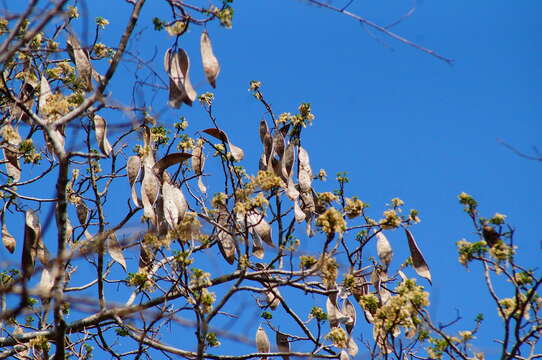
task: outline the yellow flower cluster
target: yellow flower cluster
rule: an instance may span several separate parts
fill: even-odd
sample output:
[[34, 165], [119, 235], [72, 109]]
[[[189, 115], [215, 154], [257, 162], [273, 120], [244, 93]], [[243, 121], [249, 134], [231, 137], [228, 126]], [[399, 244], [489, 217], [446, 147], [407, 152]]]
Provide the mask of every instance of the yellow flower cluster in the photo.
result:
[[339, 348], [347, 348], [348, 344], [348, 337], [344, 330], [340, 327], [334, 327], [325, 337], [326, 339], [332, 341], [333, 345]]
[[201, 223], [197, 220], [197, 214], [193, 212], [186, 212], [182, 220], [175, 230], [174, 235], [182, 241], [188, 241], [197, 237], [198, 234], [201, 227]]
[[394, 333], [398, 331], [400, 326], [406, 329], [415, 329], [420, 322], [418, 315], [418, 310], [429, 305], [429, 295], [422, 286], [417, 285], [415, 279], [409, 279], [402, 282], [395, 290], [397, 295], [393, 296], [384, 304], [378, 309], [374, 315], [374, 326], [383, 334]]
[[512, 247], [508, 245], [504, 242], [504, 241], [500, 240], [489, 250], [491, 256], [498, 261], [501, 262], [510, 260], [515, 253], [515, 249]]
[[171, 25], [167, 26], [166, 25], [166, 30], [169, 35], [171, 36], [175, 36], [180, 35], [184, 31], [186, 27], [186, 23], [182, 21], [177, 21]]
[[18, 144], [21, 142], [21, 138], [19, 134], [15, 128], [8, 124], [3, 126], [0, 130], [0, 135], [3, 139], [4, 141], [9, 143], [12, 144]]
[[363, 211], [363, 209], [367, 207], [367, 205], [360, 200], [356, 198], [346, 198], [346, 203], [344, 208], [346, 216], [350, 219], [352, 219], [361, 215]]
[[530, 306], [531, 305], [526, 302], [527, 298], [524, 294], [520, 293], [518, 297], [506, 298], [499, 300], [499, 304], [502, 309], [504, 314], [499, 311], [499, 316], [500, 316], [506, 319], [512, 317], [516, 319], [520, 318], [523, 311], [523, 317], [528, 320], [530, 318], [529, 314]]
[[96, 57], [97, 56], [99, 58], [103, 58], [107, 57], [109, 53], [109, 49], [108, 48], [105, 44], [101, 43], [96, 43], [93, 48], [93, 51]]
[[210, 92], [208, 92], [201, 94], [198, 98], [198, 99], [201, 105], [205, 105], [210, 106], [212, 103], [214, 99], [214, 94]]
[[401, 224], [401, 220], [395, 210], [385, 210], [383, 214], [385, 218], [380, 221], [380, 225], [381, 225], [383, 229], [393, 229], [399, 227]]
[[265, 209], [269, 205], [268, 201], [262, 193], [258, 193], [258, 195], [252, 198], [250, 198], [244, 201], [239, 201], [235, 203], [234, 209], [235, 213], [243, 215], [249, 211], [256, 208]]
[[335, 259], [328, 254], [324, 254], [321, 258], [319, 262], [319, 267], [323, 284], [328, 288], [334, 288], [338, 273], [338, 265]]
[[318, 194], [318, 199], [323, 202], [329, 205], [332, 202], [337, 200], [338, 198], [336, 195], [330, 192], [323, 192]]
[[328, 234], [333, 234], [338, 232], [343, 233], [346, 229], [346, 223], [339, 211], [332, 207], [328, 209], [316, 219], [316, 225], [321, 228], [322, 231]]
[[274, 172], [267, 170], [266, 171], [260, 170], [255, 180], [256, 185], [259, 186], [262, 190], [266, 191], [276, 187], [284, 187], [285, 185], [282, 179], [274, 174]]
[[211, 203], [213, 207], [213, 208], [217, 209], [225, 206], [226, 204], [227, 196], [225, 193], [221, 192], [214, 194]]

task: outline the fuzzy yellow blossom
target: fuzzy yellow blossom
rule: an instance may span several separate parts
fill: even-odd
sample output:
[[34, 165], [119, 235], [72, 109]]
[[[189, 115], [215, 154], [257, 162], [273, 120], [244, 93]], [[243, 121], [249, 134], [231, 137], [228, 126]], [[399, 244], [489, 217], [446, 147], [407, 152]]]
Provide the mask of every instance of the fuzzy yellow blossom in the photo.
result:
[[70, 19], [74, 19], [79, 18], [79, 15], [78, 8], [74, 6], [68, 6], [67, 8], [67, 12], [68, 16]]
[[260, 187], [262, 190], [266, 191], [276, 187], [284, 187], [285, 185], [281, 178], [277, 176], [271, 171], [266, 171], [260, 170], [255, 180], [256, 185]]
[[[380, 333], [385, 334], [397, 332], [402, 326], [405, 330], [410, 329], [416, 329], [421, 320], [418, 315], [419, 309], [429, 306], [429, 295], [422, 286], [417, 285], [415, 280], [409, 279], [402, 282], [396, 287], [395, 291], [396, 295], [391, 297], [387, 302], [377, 309], [374, 315], [374, 325]], [[374, 304], [372, 304], [372, 309], [374, 312]]]
[[249, 84], [249, 91], [255, 91], [259, 90], [262, 85], [263, 84], [259, 81], [252, 80]]
[[49, 96], [46, 101], [42, 109], [43, 113], [48, 121], [53, 121], [59, 118], [69, 112], [73, 107], [74, 109], [74, 104], [70, 103], [69, 99], [60, 93], [56, 93]]
[[96, 43], [93, 48], [93, 51], [96, 57], [97, 56], [99, 58], [103, 58], [108, 56], [108, 48], [105, 44], [101, 43]]
[[3, 139], [5, 141], [11, 144], [15, 145], [20, 143], [21, 142], [21, 138], [18, 132], [15, 128], [8, 124], [5, 124], [0, 130], [0, 135]]
[[0, 17], [0, 34], [2, 34], [8, 32], [8, 20], [2, 17]]
[[182, 220], [175, 231], [175, 236], [177, 237], [182, 241], [188, 241], [197, 237], [198, 234], [201, 227], [201, 223], [197, 220], [197, 214], [193, 212], [186, 212]]
[[343, 233], [346, 229], [346, 223], [339, 211], [332, 207], [330, 207], [322, 214], [316, 219], [316, 225], [321, 228], [322, 231], [330, 235], [336, 233]]
[[515, 252], [514, 248], [508, 245], [503, 241], [499, 239], [495, 245], [490, 248], [490, 255], [495, 259], [500, 262], [507, 261], [511, 259]]
[[248, 199], [244, 201], [238, 201], [234, 206], [234, 212], [237, 214], [244, 215], [249, 211], [256, 208], [264, 209], [269, 205], [268, 201], [262, 193], [258, 193], [258, 195], [252, 198]]
[[461, 338], [461, 342], [467, 342], [475, 338], [472, 333], [472, 331], [464, 330], [466, 331], [459, 331], [458, 334]]
[[507, 216], [503, 214], [499, 213], [495, 213], [495, 214], [492, 219], [490, 219], [491, 224], [500, 225], [504, 224], [505, 220]]
[[106, 19], [102, 17], [96, 17], [95, 21], [97, 26], [103, 29], [109, 24], [109, 21]]
[[193, 139], [187, 136], [185, 137], [183, 137], [177, 146], [178, 151], [179, 150], [186, 151], [193, 149], [195, 147], [195, 143]]
[[198, 99], [201, 105], [205, 105], [210, 106], [212, 103], [214, 99], [214, 94], [210, 92], [208, 92], [201, 94], [198, 98]]
[[278, 123], [282, 123], [284, 124], [290, 121], [293, 117], [291, 113], [285, 112], [286, 113], [281, 113], [278, 118]]
[[380, 225], [381, 225], [383, 229], [391, 229], [399, 227], [401, 224], [401, 220], [399, 216], [397, 214], [395, 210], [385, 210], [383, 214], [385, 218], [381, 220]]
[[320, 181], [325, 181], [327, 177], [327, 174], [325, 170], [324, 169], [320, 169], [318, 174], [317, 177]]
[[344, 210], [345, 210], [345, 213], [349, 219], [352, 219], [361, 215], [363, 211], [363, 209], [367, 207], [367, 205], [360, 200], [354, 197], [355, 198], [346, 198], [346, 202]]
[[348, 337], [344, 330], [343, 329], [339, 327], [334, 327], [325, 337], [326, 339], [332, 341], [333, 345], [339, 348], [346, 348], [348, 345]]
[[394, 207], [399, 207], [404, 205], [404, 202], [399, 198], [395, 198], [391, 199], [391, 202]]
[[506, 319], [512, 317], [519, 320], [523, 312], [523, 317], [527, 320], [530, 318], [529, 313], [531, 307], [529, 303], [526, 302], [527, 298], [524, 294], [520, 293], [516, 299], [516, 297], [506, 298], [499, 300], [499, 304], [504, 314], [500, 310], [498, 315]]
[[318, 194], [318, 199], [323, 202], [329, 204], [334, 201], [338, 200], [338, 197], [334, 194], [330, 192], [324, 192]]
[[170, 36], [176, 36], [182, 34], [186, 27], [186, 23], [182, 21], [176, 21], [171, 25], [164, 27], [167, 29], [166, 30]]
[[214, 194], [211, 203], [213, 207], [213, 208], [217, 209], [225, 206], [226, 204], [227, 196], [225, 193], [221, 192]]
[[331, 288], [334, 287], [337, 278], [338, 272], [338, 266], [337, 262], [334, 258], [327, 254], [324, 254], [319, 261], [318, 266], [322, 280], [322, 281], [327, 288]]

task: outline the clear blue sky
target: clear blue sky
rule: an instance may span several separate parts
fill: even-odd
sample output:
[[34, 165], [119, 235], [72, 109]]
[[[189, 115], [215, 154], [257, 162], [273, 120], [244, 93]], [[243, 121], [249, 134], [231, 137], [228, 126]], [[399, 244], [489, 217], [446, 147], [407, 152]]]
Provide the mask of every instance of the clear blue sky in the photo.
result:
[[[326, 169], [330, 180], [317, 190], [332, 190], [334, 174], [346, 170], [350, 179], [349, 191], [371, 205], [371, 215], [378, 218], [391, 198], [400, 196], [408, 207], [419, 209], [422, 221], [413, 231], [431, 267], [433, 282], [431, 299], [433, 317], [445, 323], [455, 317], [455, 308], [460, 310], [468, 329], [476, 313], [483, 312], [488, 320], [478, 337], [486, 340], [496, 332], [495, 306], [489, 302], [477, 267], [468, 271], [458, 263], [454, 243], [462, 238], [474, 240], [473, 229], [456, 198], [461, 191], [472, 194], [480, 203], [482, 216], [491, 216], [496, 212], [504, 213], [515, 227], [520, 257], [529, 267], [541, 264], [542, 163], [523, 159], [498, 143], [498, 138], [529, 154], [532, 146], [542, 146], [542, 26], [539, 18], [542, 8], [541, 1], [419, 1], [415, 14], [391, 30], [455, 60], [453, 67], [374, 31], [377, 41], [353, 19], [294, 0], [236, 1], [233, 30], [226, 30], [213, 25], [209, 28], [222, 68], [215, 94], [215, 107], [221, 124], [228, 132], [233, 142], [246, 150], [257, 146], [258, 153], [247, 151], [245, 162], [255, 169], [259, 155], [257, 125], [265, 111], [247, 92], [249, 80], [262, 80], [264, 93], [276, 112], [295, 112], [300, 102], [310, 102], [317, 119], [305, 133], [304, 146], [310, 152], [313, 170]], [[162, 54], [172, 41], [166, 34], [154, 32], [151, 21], [153, 16], [168, 18], [167, 8], [155, 1], [148, 1], [141, 24], [147, 27], [139, 42], [130, 45], [148, 56], [157, 50], [156, 67], [161, 69]], [[411, 1], [365, 1], [355, 0], [349, 10], [384, 25], [394, 22], [410, 8]], [[92, 17], [102, 15], [111, 20], [110, 32], [124, 26], [130, 6], [122, 0], [89, 2]], [[210, 91], [199, 68], [198, 44], [200, 29], [194, 26], [182, 44], [193, 56], [193, 81], [199, 92]], [[180, 111], [167, 111], [159, 121], [172, 122], [181, 115], [187, 116], [194, 130], [208, 127], [208, 121], [196, 103], [193, 108], [182, 107]], [[407, 256], [403, 232], [388, 233], [398, 260]], [[225, 352], [251, 351], [224, 341]], [[482, 339], [483, 349], [491, 359], [492, 343]], [[112, 88], [114, 94], [127, 88], [117, 81]], [[248, 330], [251, 335], [258, 325], [255, 321]]]

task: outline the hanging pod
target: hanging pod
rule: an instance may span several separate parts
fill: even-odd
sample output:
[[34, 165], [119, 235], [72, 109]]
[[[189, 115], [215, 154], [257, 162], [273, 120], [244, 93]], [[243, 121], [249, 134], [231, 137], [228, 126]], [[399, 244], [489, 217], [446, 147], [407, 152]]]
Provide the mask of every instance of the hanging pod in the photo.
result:
[[205, 31], [201, 33], [200, 42], [200, 49], [202, 61], [203, 68], [208, 81], [213, 88], [217, 87], [216, 86], [216, 79], [220, 72], [220, 65], [217, 58], [214, 54], [210, 38], [207, 32]]

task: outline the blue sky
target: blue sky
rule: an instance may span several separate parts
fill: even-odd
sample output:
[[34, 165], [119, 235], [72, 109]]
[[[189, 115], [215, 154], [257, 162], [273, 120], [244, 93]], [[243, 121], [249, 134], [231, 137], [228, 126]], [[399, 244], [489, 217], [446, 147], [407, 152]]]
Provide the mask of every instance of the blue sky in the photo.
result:
[[[483, 350], [489, 351], [496, 346], [488, 340], [495, 332], [494, 305], [488, 299], [477, 267], [467, 270], [457, 262], [455, 242], [463, 238], [474, 240], [473, 230], [456, 197], [463, 190], [479, 200], [482, 217], [504, 212], [515, 229], [520, 258], [528, 266], [540, 265], [542, 240], [539, 230], [542, 212], [541, 163], [524, 159], [499, 144], [500, 139], [529, 154], [533, 146], [541, 146], [542, 88], [541, 3], [537, 1], [418, 1], [416, 12], [391, 30], [456, 61], [452, 66], [375, 32], [379, 42], [351, 18], [293, 0], [235, 1], [234, 29], [228, 30], [213, 25], [208, 28], [222, 69], [215, 92], [215, 107], [220, 123], [235, 144], [245, 149], [247, 166], [255, 170], [260, 149], [256, 128], [265, 111], [247, 91], [249, 80], [262, 80], [264, 93], [276, 112], [295, 112], [300, 102], [311, 102], [316, 118], [313, 125], [305, 131], [304, 146], [309, 152], [313, 169], [325, 169], [330, 177], [318, 190], [329, 191], [335, 188], [334, 174], [345, 170], [351, 180], [347, 190], [371, 205], [370, 214], [377, 219], [391, 198], [399, 197], [411, 208], [419, 209], [422, 221], [413, 231], [427, 259], [433, 275], [432, 312], [437, 321], [447, 322], [455, 317], [455, 309], [459, 309], [468, 328], [477, 312], [483, 312], [488, 320], [479, 334]], [[157, 50], [155, 66], [161, 70], [162, 54], [172, 41], [165, 33], [152, 30], [151, 17], [168, 18], [167, 8], [155, 1], [148, 1], [139, 28], [147, 27], [140, 40], [130, 45], [147, 56]], [[383, 25], [394, 22], [410, 8], [411, 1], [358, 1], [353, 2], [349, 10]], [[118, 0], [89, 2], [92, 17], [102, 15], [109, 19], [112, 34], [125, 25], [130, 5]], [[180, 111], [165, 111], [159, 122], [172, 123], [181, 115], [186, 115], [194, 130], [209, 127], [202, 109], [196, 103], [193, 108], [182, 107]], [[193, 55], [192, 81], [199, 92], [210, 91], [199, 68], [199, 55]], [[200, 28], [192, 27], [182, 44], [191, 53], [198, 54]], [[403, 232], [388, 233], [399, 259], [408, 256]], [[123, 95], [127, 85], [117, 80], [111, 89], [118, 98], [129, 101], [129, 94]], [[246, 151], [256, 147], [258, 152]]]

